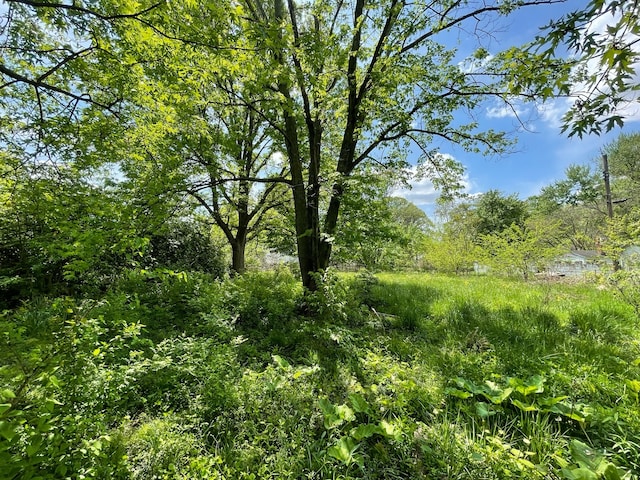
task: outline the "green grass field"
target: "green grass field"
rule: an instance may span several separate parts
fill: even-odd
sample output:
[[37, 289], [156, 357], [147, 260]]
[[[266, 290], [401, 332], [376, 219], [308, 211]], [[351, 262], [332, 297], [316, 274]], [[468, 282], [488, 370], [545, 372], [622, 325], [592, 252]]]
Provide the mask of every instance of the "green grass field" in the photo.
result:
[[640, 327], [633, 310], [593, 284], [525, 283], [487, 277], [451, 277], [417, 274], [350, 275], [329, 281], [316, 295], [304, 299], [307, 311], [317, 312], [311, 319], [299, 316], [301, 295], [297, 280], [286, 271], [248, 275], [235, 281], [212, 282], [202, 277], [130, 277], [100, 300], [38, 300], [1, 316], [0, 464], [9, 465], [0, 478], [198, 478], [253, 479], [272, 478], [457, 479], [530, 478], [587, 479], [637, 478], [640, 467]]

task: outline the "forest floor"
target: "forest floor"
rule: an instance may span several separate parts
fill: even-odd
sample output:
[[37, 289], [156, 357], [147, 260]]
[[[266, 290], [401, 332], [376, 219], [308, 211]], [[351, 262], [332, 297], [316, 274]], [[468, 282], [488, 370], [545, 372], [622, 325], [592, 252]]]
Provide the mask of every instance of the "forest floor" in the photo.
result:
[[640, 471], [640, 321], [631, 307], [592, 283], [570, 284], [519, 281], [485, 277], [451, 277], [422, 274], [349, 275], [330, 278], [315, 295], [303, 297], [297, 280], [287, 269], [220, 281], [196, 274], [176, 275], [171, 272], [132, 273], [99, 298], [34, 299], [0, 315], [0, 466], [0, 479], [57, 478], [310, 479], [498, 479], [505, 478], [594, 479], [637, 478]]

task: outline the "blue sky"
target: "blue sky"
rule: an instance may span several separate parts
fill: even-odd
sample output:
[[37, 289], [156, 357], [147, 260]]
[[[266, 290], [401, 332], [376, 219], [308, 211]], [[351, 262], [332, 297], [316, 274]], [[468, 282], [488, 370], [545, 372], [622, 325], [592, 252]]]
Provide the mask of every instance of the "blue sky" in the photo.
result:
[[[600, 157], [602, 147], [611, 142], [622, 132], [629, 133], [640, 131], [640, 104], [636, 103], [630, 108], [624, 127], [600, 136], [593, 135], [570, 139], [560, 131], [560, 118], [567, 108], [569, 100], [560, 99], [538, 108], [533, 105], [523, 106], [521, 119], [526, 120], [527, 130], [523, 131], [516, 118], [510, 116], [498, 105], [487, 105], [476, 112], [476, 118], [482, 127], [517, 133], [518, 142], [512, 152], [500, 158], [487, 158], [444, 145], [441, 151], [452, 156], [465, 165], [467, 172], [465, 182], [468, 194], [476, 194], [496, 189], [506, 194], [517, 194], [523, 199], [538, 193], [541, 188], [564, 177], [565, 169], [572, 164], [592, 164]], [[481, 40], [481, 46], [494, 53], [513, 45], [520, 45], [533, 39], [543, 25], [567, 12], [583, 8], [587, 0], [571, 0], [562, 4], [527, 8], [492, 26], [495, 30], [492, 37]], [[393, 193], [407, 198], [422, 208], [432, 217], [434, 212], [434, 202], [437, 194], [427, 180], [413, 181], [411, 190], [398, 190]], [[459, 49], [461, 54], [466, 54], [464, 40], [460, 37]], [[467, 47], [471, 52], [478, 44]]]

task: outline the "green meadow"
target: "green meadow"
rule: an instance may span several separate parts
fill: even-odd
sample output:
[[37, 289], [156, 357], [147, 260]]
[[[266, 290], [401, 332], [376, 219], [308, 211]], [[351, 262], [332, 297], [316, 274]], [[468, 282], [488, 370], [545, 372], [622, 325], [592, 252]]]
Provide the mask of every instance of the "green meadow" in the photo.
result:
[[203, 275], [132, 274], [99, 299], [39, 299], [2, 315], [0, 447], [1, 478], [20, 478], [251, 479], [274, 478], [452, 479], [547, 478], [551, 479], [636, 478], [640, 468], [640, 334], [634, 310], [594, 284], [530, 283], [486, 277], [452, 277], [421, 274], [362, 274], [329, 278], [315, 294], [302, 297], [298, 281], [286, 269], [272, 273], [251, 273], [233, 280], [214, 281]]

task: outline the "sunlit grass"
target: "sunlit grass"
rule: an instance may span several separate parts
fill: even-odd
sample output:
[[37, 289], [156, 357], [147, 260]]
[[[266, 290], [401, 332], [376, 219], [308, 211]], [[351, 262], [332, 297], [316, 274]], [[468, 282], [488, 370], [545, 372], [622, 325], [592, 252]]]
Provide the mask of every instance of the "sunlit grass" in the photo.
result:
[[[302, 296], [295, 276], [281, 270], [214, 283], [197, 279], [128, 283], [89, 310], [82, 310], [69, 299], [52, 304], [44, 301], [27, 305], [6, 318], [29, 336], [55, 335], [56, 341], [74, 346], [51, 364], [65, 389], [35, 385], [30, 396], [60, 399], [56, 418], [67, 418], [67, 410], [82, 414], [88, 430], [102, 433], [103, 453], [77, 453], [77, 464], [87, 464], [87, 454], [100, 471], [118, 472], [119, 478], [364, 478], [467, 478], [569, 478], [577, 464], [575, 448], [583, 444], [631, 474], [640, 465], [640, 330], [633, 309], [593, 285], [531, 283], [487, 277], [453, 277], [419, 274], [350, 275], [331, 280], [314, 296]], [[63, 330], [51, 332], [40, 327], [45, 318], [65, 318]], [[527, 396], [507, 389], [528, 382], [536, 387]], [[301, 305], [316, 307], [314, 316], [301, 316]], [[29, 354], [29, 339], [12, 349]], [[145, 325], [138, 336], [130, 327], [133, 321]], [[44, 407], [24, 405], [25, 415]], [[488, 387], [494, 397], [482, 396]]]

